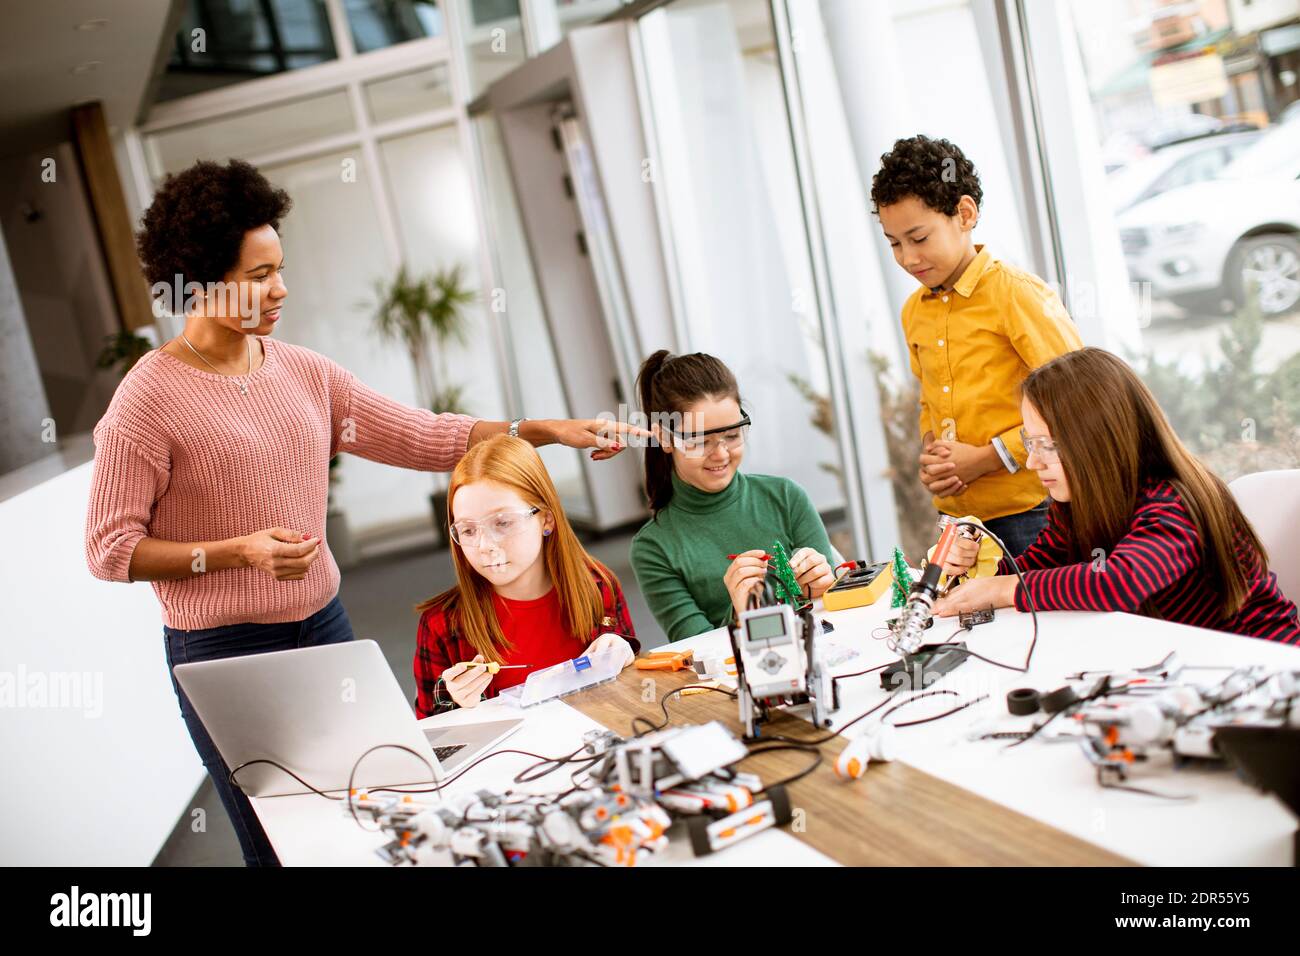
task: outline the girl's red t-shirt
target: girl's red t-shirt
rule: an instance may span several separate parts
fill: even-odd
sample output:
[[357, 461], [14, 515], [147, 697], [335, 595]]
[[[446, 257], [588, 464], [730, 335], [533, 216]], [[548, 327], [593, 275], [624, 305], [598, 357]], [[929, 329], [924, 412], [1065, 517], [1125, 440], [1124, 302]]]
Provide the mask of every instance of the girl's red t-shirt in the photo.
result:
[[[512, 646], [504, 655], [504, 664], [523, 663], [531, 667], [503, 670], [494, 675], [483, 696], [490, 699], [503, 689], [522, 683], [534, 671], [581, 656], [590, 641], [605, 633], [616, 633], [628, 641], [635, 654], [640, 648], [622, 590], [616, 581], [608, 588], [600, 577], [592, 574], [604, 605], [604, 616], [587, 641], [579, 640], [567, 631], [557, 590], [553, 588], [541, 598], [528, 601], [509, 600], [493, 594], [494, 606], [504, 635]], [[458, 662], [472, 660], [477, 651], [449, 625], [441, 608], [424, 611], [419, 624], [414, 667], [417, 689], [415, 708], [420, 719], [454, 706], [437, 687], [442, 671]]]

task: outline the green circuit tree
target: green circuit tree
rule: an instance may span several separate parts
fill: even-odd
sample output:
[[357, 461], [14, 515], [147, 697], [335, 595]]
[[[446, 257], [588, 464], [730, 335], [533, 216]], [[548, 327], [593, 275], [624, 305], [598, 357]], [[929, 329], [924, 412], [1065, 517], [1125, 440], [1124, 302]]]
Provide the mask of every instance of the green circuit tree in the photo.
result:
[[778, 599], [798, 609], [806, 603], [802, 590], [798, 584], [785, 548], [779, 539], [772, 546], [772, 559], [769, 565], [769, 572], [775, 576], [775, 587]]
[[902, 551], [896, 546], [894, 550], [892, 561], [893, 580], [892, 585], [891, 608], [901, 608], [907, 604], [911, 581], [911, 574]]

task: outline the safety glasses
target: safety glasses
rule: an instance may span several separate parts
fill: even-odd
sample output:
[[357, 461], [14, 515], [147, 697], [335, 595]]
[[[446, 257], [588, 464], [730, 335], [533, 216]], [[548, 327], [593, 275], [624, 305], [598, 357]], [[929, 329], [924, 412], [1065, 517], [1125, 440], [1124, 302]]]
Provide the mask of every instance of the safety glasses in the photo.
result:
[[453, 523], [450, 528], [451, 538], [463, 548], [479, 548], [485, 540], [497, 543], [519, 534], [540, 511], [537, 506], [524, 510], [499, 511], [480, 520], [464, 520]]

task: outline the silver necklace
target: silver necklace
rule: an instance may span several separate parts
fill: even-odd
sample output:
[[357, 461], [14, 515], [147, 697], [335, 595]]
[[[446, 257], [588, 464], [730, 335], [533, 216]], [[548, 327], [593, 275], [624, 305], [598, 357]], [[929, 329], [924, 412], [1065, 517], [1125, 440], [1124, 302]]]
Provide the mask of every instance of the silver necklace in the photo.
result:
[[[242, 382], [237, 381], [241, 395], [248, 395], [248, 379], [251, 375], [252, 369], [252, 359], [251, 340], [245, 339], [248, 346], [248, 370]], [[233, 377], [220, 372], [202, 353], [197, 350], [183, 333], [181, 333], [181, 338], [194, 354], [198, 357], [216, 373], [225, 377]]]

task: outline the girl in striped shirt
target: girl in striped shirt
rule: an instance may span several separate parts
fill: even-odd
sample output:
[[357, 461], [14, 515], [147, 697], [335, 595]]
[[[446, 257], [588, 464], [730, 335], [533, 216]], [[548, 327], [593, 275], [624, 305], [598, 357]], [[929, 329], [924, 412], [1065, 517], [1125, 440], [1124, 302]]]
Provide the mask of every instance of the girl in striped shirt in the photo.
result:
[[[1018, 561], [1025, 578], [1021, 584], [1004, 558], [996, 576], [968, 580], [935, 606], [942, 617], [979, 608], [1012, 606], [1026, 611], [1030, 599], [1038, 610], [1122, 611], [1291, 644], [1300, 643], [1296, 605], [1280, 592], [1263, 547], [1226, 486], [1183, 446], [1145, 384], [1123, 360], [1101, 349], [1087, 348], [1060, 356], [1031, 373], [1023, 384], [1022, 408], [1028, 467], [1036, 472], [1052, 500], [1047, 525]], [[979, 545], [965, 541], [955, 546], [945, 570], [959, 574], [974, 565]]]

